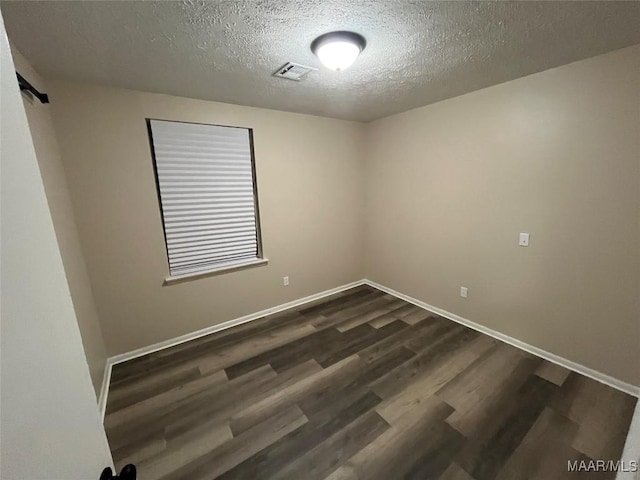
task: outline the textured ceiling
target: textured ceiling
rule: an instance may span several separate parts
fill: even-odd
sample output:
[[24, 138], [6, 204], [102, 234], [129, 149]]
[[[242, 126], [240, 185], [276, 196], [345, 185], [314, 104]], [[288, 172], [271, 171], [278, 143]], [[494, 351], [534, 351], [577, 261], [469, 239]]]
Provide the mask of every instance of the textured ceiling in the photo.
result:
[[[640, 2], [440, 2], [364, 0], [254, 0], [250, 1], [177, 1], [107, 2], [87, 1], [1, 2], [9, 38], [42, 74], [85, 82], [362, 121], [368, 121], [640, 42]], [[323, 68], [308, 47], [313, 39], [324, 32], [342, 29], [357, 31], [367, 38], [367, 48], [349, 71], [335, 72]], [[274, 77], [270, 75], [288, 60], [321, 68], [299, 83]]]

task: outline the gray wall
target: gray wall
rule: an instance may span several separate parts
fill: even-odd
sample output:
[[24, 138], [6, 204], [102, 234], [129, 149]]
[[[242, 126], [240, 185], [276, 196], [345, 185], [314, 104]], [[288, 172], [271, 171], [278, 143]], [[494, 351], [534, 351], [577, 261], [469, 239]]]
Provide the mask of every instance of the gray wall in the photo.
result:
[[81, 480], [97, 478], [104, 467], [111, 464], [111, 457], [95, 398], [61, 258], [22, 102], [13, 72], [14, 68], [3, 24], [0, 16], [0, 94], [1, 218], [1, 346], [0, 442], [2, 446], [0, 477], [4, 480], [45, 480], [58, 479]]
[[[81, 242], [109, 355], [119, 354], [362, 278], [366, 277], [431, 304], [631, 384], [640, 385], [638, 349], [640, 280], [638, 97], [638, 47], [631, 47], [365, 124], [118, 89], [49, 81], [53, 118]], [[146, 117], [254, 127], [258, 184], [264, 247], [270, 265], [165, 287], [161, 286], [168, 270], [145, 122]], [[518, 232], [531, 232], [531, 247], [517, 247]], [[459, 298], [459, 287], [469, 287], [469, 299]], [[282, 287], [283, 275], [290, 275], [291, 286]]]
[[[366, 176], [366, 276], [386, 286], [550, 352], [635, 385], [640, 385], [640, 227], [640, 45], [561, 67], [373, 122], [368, 126]], [[531, 233], [530, 247], [518, 247], [518, 232]], [[459, 297], [460, 286], [469, 287], [468, 299]]]
[[[363, 125], [359, 123], [126, 90], [58, 82], [49, 82], [55, 128], [76, 216], [77, 224], [109, 355], [126, 352], [344, 284], [362, 278], [364, 209], [363, 158]], [[169, 273], [145, 118], [153, 118], [248, 127], [253, 127], [263, 246], [269, 265], [167, 286], [162, 283]], [[290, 276], [290, 286], [284, 288], [282, 278]]]
[[[107, 357], [103, 336], [77, 229], [74, 213], [52, 121], [50, 104], [42, 104], [37, 100], [23, 95], [23, 102], [53, 223], [78, 324], [96, 396], [100, 394]], [[13, 57], [18, 71], [41, 91], [48, 92], [47, 84], [19, 52], [13, 49]]]

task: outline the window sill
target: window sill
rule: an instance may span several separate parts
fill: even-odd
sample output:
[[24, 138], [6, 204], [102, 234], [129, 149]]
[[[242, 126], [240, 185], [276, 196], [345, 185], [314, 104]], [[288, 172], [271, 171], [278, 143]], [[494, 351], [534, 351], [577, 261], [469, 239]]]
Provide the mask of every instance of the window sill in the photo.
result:
[[264, 258], [251, 259], [253, 260], [227, 265], [204, 272], [190, 274], [179, 276], [170, 276], [165, 279], [163, 286], [168, 286], [180, 283], [228, 273], [249, 268], [264, 266], [268, 264], [268, 259]]

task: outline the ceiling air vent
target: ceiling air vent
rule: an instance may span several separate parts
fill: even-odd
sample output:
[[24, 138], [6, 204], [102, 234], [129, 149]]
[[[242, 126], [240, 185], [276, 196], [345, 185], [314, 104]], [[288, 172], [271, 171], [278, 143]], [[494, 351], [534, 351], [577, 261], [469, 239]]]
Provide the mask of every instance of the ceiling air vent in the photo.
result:
[[274, 76], [288, 79], [296, 81], [300, 81], [304, 77], [311, 71], [315, 71], [318, 69], [311, 67], [307, 66], [290, 62], [288, 62], [275, 72]]

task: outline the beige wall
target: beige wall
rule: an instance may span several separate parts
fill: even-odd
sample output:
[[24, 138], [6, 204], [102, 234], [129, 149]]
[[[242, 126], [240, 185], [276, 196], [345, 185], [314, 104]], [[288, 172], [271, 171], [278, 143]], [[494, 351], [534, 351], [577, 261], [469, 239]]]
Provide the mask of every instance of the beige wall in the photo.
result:
[[[365, 276], [384, 285], [548, 351], [636, 385], [640, 385], [640, 254], [640, 45], [533, 75], [370, 123], [367, 133]], [[517, 246], [519, 232], [531, 232], [531, 243], [527, 249]], [[459, 297], [459, 287], [469, 287], [468, 299]]]
[[[132, 91], [50, 81], [49, 86], [56, 132], [76, 215], [76, 219], [109, 355], [126, 352], [362, 278], [364, 210], [363, 155], [363, 124], [344, 121]], [[174, 120], [253, 127], [264, 253], [270, 265], [163, 287], [168, 271], [161, 220], [145, 121], [146, 117]], [[284, 288], [281, 278], [287, 274], [291, 285]]]
[[0, 15], [0, 102], [1, 212], [0, 220], [1, 302], [1, 340], [0, 349], [1, 381], [0, 438], [1, 450], [0, 477], [4, 480], [49, 480], [56, 479], [83, 480], [97, 478], [104, 467], [113, 464], [95, 398], [61, 258], [27, 121], [14, 74], [14, 68], [2, 20]]
[[[640, 182], [638, 84], [640, 47], [631, 47], [363, 125], [337, 120], [146, 93], [61, 82], [50, 82], [53, 116], [83, 248], [109, 355], [125, 352], [365, 277], [535, 346], [633, 384], [640, 385], [640, 358], [635, 345], [640, 335]], [[264, 247], [269, 266], [163, 287], [167, 265], [145, 121], [145, 117], [254, 127], [258, 184]], [[517, 247], [518, 232], [531, 232], [531, 247]], [[466, 301], [458, 294], [460, 285], [470, 288]], [[291, 286], [282, 287], [283, 275], [290, 275]]]
[[[99, 396], [107, 358], [106, 350], [85, 262], [81, 249], [71, 201], [52, 121], [50, 104], [42, 104], [36, 99], [22, 95], [23, 102], [38, 161], [40, 172], [42, 178], [71, 295], [96, 396]], [[16, 69], [31, 83], [41, 91], [48, 92], [47, 85], [41, 77], [18, 51], [12, 48]]]

